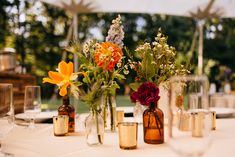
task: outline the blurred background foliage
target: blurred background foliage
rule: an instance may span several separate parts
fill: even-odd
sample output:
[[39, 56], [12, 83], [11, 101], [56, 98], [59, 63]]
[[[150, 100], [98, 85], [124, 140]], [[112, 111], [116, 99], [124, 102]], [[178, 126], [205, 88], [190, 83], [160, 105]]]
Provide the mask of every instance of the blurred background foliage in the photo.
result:
[[[0, 49], [6, 47], [12, 47], [16, 49], [18, 56], [19, 63], [27, 68], [27, 72], [37, 76], [38, 84], [42, 84], [42, 77], [47, 76], [47, 71], [56, 69], [58, 63], [62, 57], [64, 42], [71, 23], [71, 15], [59, 9], [37, 1], [15, 0], [0, 0]], [[150, 14], [121, 14], [123, 22], [125, 34], [124, 44], [130, 51], [134, 51], [138, 44], [148, 41], [153, 41], [158, 29], [161, 28], [162, 32], [168, 36], [169, 44], [175, 47], [179, 53], [178, 60], [191, 62], [191, 69], [192, 73], [196, 73], [197, 63], [197, 48], [191, 49], [192, 42], [197, 23], [192, 18]], [[210, 81], [216, 83], [219, 87], [226, 81], [234, 82], [235, 60], [235, 19], [211, 19], [206, 22], [204, 33], [204, 67], [205, 74], [209, 77]], [[81, 43], [90, 38], [95, 38], [102, 41], [106, 35], [111, 22], [117, 15], [113, 13], [93, 13], [91, 14], [78, 14], [78, 36]], [[53, 86], [49, 85], [42, 85], [45, 96], [50, 97], [53, 92]], [[133, 77], [130, 75], [125, 82], [121, 83], [122, 87], [119, 93], [124, 93], [125, 85], [132, 81]], [[72, 60], [72, 54], [69, 54], [67, 59]]]

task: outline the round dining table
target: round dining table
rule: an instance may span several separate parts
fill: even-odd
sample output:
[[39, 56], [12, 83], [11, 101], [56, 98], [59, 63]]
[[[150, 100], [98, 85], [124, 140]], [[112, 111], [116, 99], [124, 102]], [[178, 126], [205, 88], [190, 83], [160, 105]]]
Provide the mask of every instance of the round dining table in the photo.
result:
[[[14, 155], [14, 157], [144, 157], [142, 156], [149, 157], [154, 156], [161, 157], [178, 157], [178, 155], [168, 146], [167, 141], [167, 122], [165, 125], [165, 144], [153, 145], [144, 143], [143, 138], [143, 126], [139, 123], [138, 130], [138, 140], [137, 149], [129, 150], [124, 150], [119, 148], [118, 132], [105, 132], [103, 145], [95, 146], [87, 146], [86, 141], [83, 122], [84, 124], [85, 115], [79, 115], [76, 120], [76, 133], [71, 133], [65, 136], [58, 137], [53, 135], [53, 124], [49, 124], [37, 123], [35, 129], [28, 129], [27, 126], [21, 125], [16, 125], [12, 131], [6, 136], [2, 142], [2, 149], [3, 151]], [[208, 150], [204, 153], [203, 157], [235, 157], [235, 117], [231, 117], [229, 118], [217, 119], [216, 122], [217, 123], [216, 130], [212, 131], [213, 139], [212, 143]], [[125, 121], [131, 121], [131, 118], [125, 118]]]

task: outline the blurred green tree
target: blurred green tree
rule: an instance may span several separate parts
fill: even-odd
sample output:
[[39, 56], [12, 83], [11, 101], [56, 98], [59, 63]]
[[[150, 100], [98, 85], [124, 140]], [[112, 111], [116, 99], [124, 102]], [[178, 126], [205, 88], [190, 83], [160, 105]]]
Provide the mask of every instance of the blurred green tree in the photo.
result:
[[[41, 84], [41, 78], [46, 75], [47, 71], [55, 69], [62, 56], [64, 50], [63, 48], [68, 31], [71, 24], [71, 15], [64, 11], [38, 1], [16, 0], [0, 0], [0, 48], [12, 46], [18, 51], [21, 64], [27, 67], [27, 72], [36, 75], [38, 79], [38, 83]], [[190, 18], [151, 14], [121, 14], [123, 22], [125, 34], [124, 44], [128, 47], [129, 51], [133, 52], [138, 44], [148, 41], [152, 41], [160, 27], [162, 32], [168, 36], [169, 44], [175, 47], [180, 53], [179, 60], [184, 61], [189, 61], [192, 65], [192, 72], [194, 72], [197, 64], [197, 48], [190, 52], [193, 37], [196, 27], [195, 21]], [[204, 36], [204, 55], [207, 74], [211, 81], [216, 81], [216, 75], [219, 75], [219, 68], [221, 65], [229, 67], [233, 72], [235, 69], [235, 63], [233, 59], [235, 56], [234, 49], [235, 51], [235, 23], [234, 19], [228, 19], [218, 20], [212, 19], [207, 21]], [[78, 14], [78, 38], [81, 43], [90, 38], [96, 38], [102, 42], [106, 35], [111, 22], [117, 15], [117, 13], [92, 13], [88, 14]], [[42, 92], [47, 96], [51, 95], [54, 87], [42, 85], [46, 92]], [[132, 81], [133, 77], [130, 75], [123, 84], [123, 88], [119, 92], [123, 93], [125, 84]], [[68, 54], [67, 60], [72, 60], [72, 54]]]

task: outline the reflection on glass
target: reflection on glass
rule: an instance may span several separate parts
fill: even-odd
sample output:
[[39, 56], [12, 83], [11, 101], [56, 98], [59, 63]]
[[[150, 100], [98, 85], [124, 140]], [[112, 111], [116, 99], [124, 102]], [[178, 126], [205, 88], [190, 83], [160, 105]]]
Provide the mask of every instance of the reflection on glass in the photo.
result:
[[122, 110], [117, 110], [116, 113], [116, 126], [118, 126], [118, 122], [119, 123], [124, 121], [124, 111]]
[[168, 143], [171, 148], [177, 153], [181, 156], [202, 156], [209, 146], [211, 142], [211, 135], [210, 133], [212, 125], [211, 113], [209, 112], [208, 97], [208, 81], [206, 76], [176, 76], [170, 79], [170, 98], [169, 102], [170, 106], [169, 128], [169, 138]]
[[35, 128], [34, 121], [35, 118], [37, 114], [39, 114], [41, 111], [41, 93], [40, 86], [26, 86], [25, 89], [24, 106], [24, 112], [28, 117], [30, 119], [29, 128], [31, 129]]
[[[13, 127], [14, 125], [14, 112], [13, 101], [12, 84], [8, 84], [0, 83], [0, 141], [1, 142], [3, 138], [4, 138], [6, 134], [8, 134]], [[4, 154], [4, 150], [1, 150], [1, 147], [0, 149], [0, 156], [4, 156], [10, 154], [8, 153]], [[2, 143], [0, 143], [0, 148], [1, 146], [1, 144]]]

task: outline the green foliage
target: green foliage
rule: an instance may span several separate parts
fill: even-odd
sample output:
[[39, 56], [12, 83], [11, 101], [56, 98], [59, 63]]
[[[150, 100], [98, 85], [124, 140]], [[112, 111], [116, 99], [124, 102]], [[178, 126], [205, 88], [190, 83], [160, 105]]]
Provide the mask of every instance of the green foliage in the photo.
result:
[[[92, 57], [90, 55], [94, 52], [92, 51], [93, 50], [84, 52], [79, 41], [75, 41], [77, 42], [72, 42], [68, 48], [66, 48], [67, 51], [72, 53], [76, 53], [78, 56], [79, 65], [79, 69], [77, 74], [81, 74], [79, 79], [82, 84], [81, 88], [79, 88], [79, 99], [87, 104], [91, 110], [92, 109], [93, 111], [99, 109], [99, 105], [100, 97], [103, 91], [102, 87], [101, 89], [102, 83], [102, 78], [100, 77], [101, 69], [96, 66]], [[90, 41], [91, 46], [94, 44], [93, 41]]]
[[141, 83], [146, 82], [153, 82], [157, 85], [160, 85], [160, 83], [168, 81], [171, 76], [188, 74], [189, 72], [187, 68], [184, 64], [178, 63], [176, 60], [176, 52], [174, 47], [168, 45], [167, 42], [167, 38], [159, 31], [156, 37], [154, 42], [150, 44], [150, 43], [146, 42], [145, 44], [138, 46], [136, 50], [137, 54], [139, 57], [139, 61], [136, 61], [133, 56], [129, 57], [133, 60], [128, 61], [130, 62], [130, 67], [136, 71], [137, 75], [135, 84], [131, 84], [132, 90], [136, 90]]
[[86, 103], [92, 111], [95, 111], [99, 109], [98, 106], [99, 108], [100, 102], [99, 104], [101, 96], [103, 92], [104, 91], [100, 88], [101, 86], [100, 82], [97, 82], [93, 84], [86, 90], [88, 91], [82, 91], [80, 94], [82, 95], [78, 98], [80, 98], [80, 100]]
[[79, 79], [82, 84], [83, 85], [79, 87], [79, 99], [84, 102], [94, 111], [94, 110], [98, 110], [101, 108], [100, 103], [102, 95], [115, 95], [116, 91], [116, 89], [120, 88], [118, 84], [117, 84], [115, 80], [120, 80], [125, 78], [124, 75], [120, 74], [122, 68], [112, 71], [106, 71], [104, 70], [95, 63], [94, 56], [95, 46], [98, 44], [93, 40], [89, 40], [83, 45], [83, 49], [79, 42], [72, 42], [71, 44], [66, 50], [70, 52], [78, 54], [79, 69], [77, 73], [78, 74], [82, 76]]
[[[27, 71], [32, 74], [37, 76], [39, 85], [41, 81], [41, 78], [45, 76], [47, 71], [56, 68], [58, 62], [61, 60], [63, 51], [62, 47], [65, 45], [59, 43], [62, 43], [66, 37], [71, 23], [72, 23], [71, 16], [62, 10], [38, 1], [0, 0], [0, 49], [7, 46], [10, 46], [17, 49], [18, 57], [20, 63], [27, 67]], [[190, 48], [196, 25], [194, 20], [190, 18], [150, 14], [121, 14], [124, 27], [125, 37], [123, 42], [129, 49], [132, 53], [136, 47], [146, 41], [151, 42], [153, 41], [156, 34], [156, 29], [161, 27], [164, 34], [169, 35], [168, 43], [176, 48], [180, 54], [180, 58], [191, 63], [192, 71], [197, 67], [197, 49], [193, 50], [191, 58], [187, 55]], [[204, 59], [206, 65], [208, 59], [213, 59], [217, 64], [211, 68], [209, 76], [210, 81], [215, 81], [216, 76], [219, 75], [219, 66], [228, 66], [234, 73], [235, 67], [234, 57], [235, 41], [235, 36], [234, 32], [235, 24], [235, 19], [225, 19], [215, 20], [207, 20], [204, 35]], [[103, 40], [107, 33], [110, 25], [110, 21], [118, 15], [114, 13], [93, 13], [91, 14], [78, 14], [78, 31], [79, 41], [82, 43], [89, 38], [96, 38], [97, 35], [90, 30], [97, 30], [102, 33], [98, 36], [97, 40]], [[134, 81], [136, 74], [132, 69], [125, 81], [118, 83], [127, 84]], [[44, 87], [43, 97], [50, 96], [54, 88]], [[72, 60], [73, 54], [67, 54], [67, 60]], [[208, 34], [212, 33], [216, 35], [214, 38], [208, 38]], [[35, 6], [39, 6], [40, 13], [34, 11]], [[25, 16], [25, 20], [20, 21], [18, 15]], [[211, 27], [215, 26], [216, 30], [212, 32]], [[14, 30], [21, 30], [22, 32], [18, 33]], [[13, 7], [16, 12], [11, 11]], [[61, 29], [57, 29], [59, 25]]]

